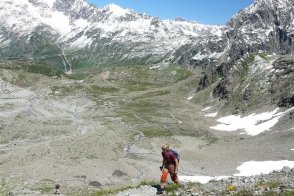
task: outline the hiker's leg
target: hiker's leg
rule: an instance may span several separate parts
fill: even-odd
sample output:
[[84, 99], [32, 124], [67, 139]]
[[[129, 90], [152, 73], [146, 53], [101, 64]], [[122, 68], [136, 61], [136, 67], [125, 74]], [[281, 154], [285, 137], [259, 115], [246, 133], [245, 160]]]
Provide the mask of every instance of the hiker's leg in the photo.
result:
[[168, 175], [168, 169], [164, 168], [162, 171], [161, 180], [161, 189], [164, 189], [165, 187]]
[[172, 181], [177, 184], [181, 183], [180, 182], [177, 174], [173, 174], [175, 175], [171, 176]]
[[170, 164], [168, 167], [170, 176], [171, 176], [171, 180], [177, 184], [179, 184], [179, 180], [178, 176], [175, 172], [175, 165], [174, 164]]
[[166, 182], [161, 182], [160, 188], [163, 189], [165, 188], [166, 184]]

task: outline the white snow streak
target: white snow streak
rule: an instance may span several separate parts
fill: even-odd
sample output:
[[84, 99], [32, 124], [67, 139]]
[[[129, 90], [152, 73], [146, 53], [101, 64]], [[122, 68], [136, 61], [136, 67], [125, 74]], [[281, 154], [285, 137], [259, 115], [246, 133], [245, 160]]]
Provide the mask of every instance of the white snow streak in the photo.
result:
[[240, 172], [236, 174], [233, 175], [235, 176], [248, 176], [264, 174], [268, 174], [273, 171], [276, 170], [280, 170], [285, 166], [289, 167], [290, 168], [294, 168], [294, 161], [283, 160], [281, 161], [266, 161], [262, 162], [252, 161], [246, 162], [241, 165], [236, 169], [240, 171]]
[[245, 130], [246, 134], [254, 136], [257, 135], [265, 131], [267, 131], [271, 128], [278, 122], [279, 118], [280, 118], [293, 109], [293, 108], [290, 109], [284, 112], [278, 112], [278, 108], [273, 111], [269, 112], [265, 112], [260, 114], [256, 114], [254, 113], [250, 115], [243, 117], [239, 116], [241, 115], [235, 116], [233, 115], [225, 117], [220, 118], [216, 121], [222, 123], [212, 127], [209, 127], [216, 130], [225, 131], [230, 131]]
[[210, 113], [205, 115], [205, 117], [213, 117], [217, 116], [218, 112], [214, 112], [216, 113]]
[[215, 178], [208, 176], [179, 176], [179, 180], [183, 182], [198, 182], [202, 184], [208, 183], [211, 180], [215, 179]]
[[[284, 167], [286, 166], [290, 168], [294, 168], [294, 161], [283, 160], [279, 161], [253, 161], [245, 162], [236, 168], [240, 172], [232, 175], [234, 176], [250, 176], [264, 174], [268, 174], [276, 170], [280, 170]], [[187, 182], [198, 182], [204, 184], [210, 181], [211, 180], [218, 180], [228, 178], [231, 176], [218, 176], [214, 177], [208, 176], [179, 176], [180, 181]]]
[[206, 111], [210, 109], [212, 107], [207, 107], [201, 110], [202, 111]]
[[187, 98], [187, 100], [192, 100], [194, 97], [194, 93], [193, 95]]

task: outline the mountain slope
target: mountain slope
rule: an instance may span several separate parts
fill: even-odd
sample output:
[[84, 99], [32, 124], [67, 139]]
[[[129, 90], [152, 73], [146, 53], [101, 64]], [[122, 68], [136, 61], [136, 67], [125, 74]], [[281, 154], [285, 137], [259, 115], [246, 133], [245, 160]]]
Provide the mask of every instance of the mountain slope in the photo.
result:
[[[242, 84], [246, 78], [250, 78], [249, 67], [259, 65], [253, 63], [252, 57], [258, 54], [262, 56], [272, 55], [291, 55], [294, 49], [294, 0], [280, 0], [276, 1], [256, 0], [252, 5], [236, 14], [225, 26], [217, 26], [205, 25], [180, 19], [174, 20], [165, 20], [139, 13], [112, 4], [99, 9], [83, 0], [27, 0], [21, 1], [5, 0], [1, 6], [0, 17], [8, 19], [0, 21], [0, 53], [1, 57], [37, 59], [56, 66], [68, 72], [75, 68], [91, 66], [130, 65], [144, 65], [157, 64], [161, 66], [168, 64], [177, 64], [189, 68], [197, 68], [204, 74], [200, 80], [198, 90], [201, 90], [220, 80], [213, 92], [214, 97], [227, 100], [236, 95], [235, 92], [244, 91], [238, 87], [250, 86], [249, 82]], [[274, 98], [274, 103], [278, 103], [287, 98], [291, 99], [292, 91], [284, 92]], [[256, 79], [266, 72], [262, 67], [260, 73], [256, 75]], [[291, 60], [288, 62], [290, 71], [292, 64]], [[240, 99], [241, 93], [233, 99]], [[286, 56], [286, 60], [292, 58], [290, 56]], [[280, 82], [281, 78], [273, 81]]]
[[[47, 55], [57, 56], [63, 54], [62, 51], [69, 56], [69, 61], [75, 66], [107, 64], [149, 64], [161, 62], [165, 59], [175, 58], [173, 52], [181, 45], [189, 43], [202, 36], [207, 35], [211, 35], [217, 37], [221, 35], [223, 27], [204, 25], [194, 22], [161, 20], [158, 18], [137, 13], [131, 10], [121, 8], [113, 4], [107, 6], [101, 9], [95, 7], [82, 0], [74, 0], [70, 1], [60, 0], [28, 0], [15, 2], [11, 0], [6, 0], [2, 6], [0, 13], [1, 18], [7, 18], [7, 20], [2, 21], [0, 25], [3, 31], [0, 36], [1, 40], [1, 47], [0, 52], [2, 56], [19, 57], [39, 57], [34, 54], [42, 49], [49, 43], [53, 44], [51, 52]], [[36, 43], [34, 35], [41, 36]]]

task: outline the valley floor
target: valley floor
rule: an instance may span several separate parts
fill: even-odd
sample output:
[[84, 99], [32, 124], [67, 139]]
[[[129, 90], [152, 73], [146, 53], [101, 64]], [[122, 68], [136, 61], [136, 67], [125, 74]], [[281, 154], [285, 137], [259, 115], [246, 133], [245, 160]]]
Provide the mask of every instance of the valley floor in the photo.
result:
[[[168, 68], [158, 71], [135, 67], [126, 69], [120, 68], [109, 70], [83, 69], [69, 78], [65, 76], [58, 78], [2, 69], [0, 73], [0, 108], [0, 195], [4, 195], [11, 190], [17, 195], [41, 195], [51, 194], [55, 184], [60, 184], [65, 195], [81, 195], [93, 193], [97, 190], [115, 188], [138, 184], [143, 181], [158, 181], [160, 176], [159, 167], [162, 161], [160, 146], [166, 142], [181, 153], [180, 176], [229, 176], [238, 173], [237, 167], [244, 162], [253, 161], [267, 161], [294, 160], [293, 141], [294, 135], [293, 124], [287, 115], [271, 130], [255, 136], [240, 134], [242, 130], [235, 132], [225, 132], [214, 130], [209, 128], [218, 124], [216, 119], [222, 116], [221, 112], [215, 117], [205, 117], [211, 110], [207, 112], [201, 98], [195, 95], [199, 76], [194, 73], [187, 73], [174, 67]], [[28, 80], [34, 77], [35, 82]]]

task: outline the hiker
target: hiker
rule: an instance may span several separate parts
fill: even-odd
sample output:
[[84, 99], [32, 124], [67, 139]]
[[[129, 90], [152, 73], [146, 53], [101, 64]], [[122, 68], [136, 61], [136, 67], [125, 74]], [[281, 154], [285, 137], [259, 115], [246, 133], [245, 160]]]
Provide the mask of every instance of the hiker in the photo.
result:
[[60, 186], [61, 185], [57, 184], [55, 186], [55, 195], [60, 195]]
[[161, 191], [159, 191], [159, 193], [161, 192], [162, 193], [165, 187], [167, 179], [168, 173], [170, 174], [171, 179], [174, 183], [179, 184], [179, 179], [177, 174], [178, 172], [179, 160], [179, 156], [177, 152], [171, 149], [169, 149], [169, 145], [168, 144], [164, 144], [161, 148], [162, 148], [162, 156], [163, 158], [162, 165], [160, 168], [162, 172], [161, 179]]
[[8, 193], [7, 196], [13, 196], [14, 195], [12, 191]]

